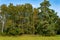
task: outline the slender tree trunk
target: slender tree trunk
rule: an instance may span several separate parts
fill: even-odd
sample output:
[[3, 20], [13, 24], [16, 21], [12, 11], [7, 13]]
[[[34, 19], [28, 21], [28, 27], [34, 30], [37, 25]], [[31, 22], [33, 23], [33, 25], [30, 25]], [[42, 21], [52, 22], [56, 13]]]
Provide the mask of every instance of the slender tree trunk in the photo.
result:
[[3, 16], [2, 25], [2, 32], [3, 34], [5, 23], [5, 15]]
[[2, 32], [3, 34], [4, 26], [4, 20], [2, 23]]

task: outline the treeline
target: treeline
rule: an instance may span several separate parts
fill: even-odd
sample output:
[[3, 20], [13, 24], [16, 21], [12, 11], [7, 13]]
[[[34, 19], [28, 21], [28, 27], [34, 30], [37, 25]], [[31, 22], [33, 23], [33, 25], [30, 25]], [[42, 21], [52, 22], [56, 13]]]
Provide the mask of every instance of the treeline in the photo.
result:
[[40, 6], [41, 7], [35, 8], [34, 9], [32, 5], [28, 3], [20, 5], [16, 5], [16, 6], [11, 3], [7, 6], [7, 5], [4, 4], [0, 6], [1, 11], [0, 12], [0, 33], [2, 33], [2, 35], [18, 35], [27, 34], [31, 34], [38, 35], [36, 34], [41, 35], [46, 35], [47, 36], [60, 34], [60, 19], [57, 15], [57, 11], [56, 13], [53, 9], [48, 8], [52, 5], [49, 3], [49, 1], [44, 0], [41, 4], [40, 2]]

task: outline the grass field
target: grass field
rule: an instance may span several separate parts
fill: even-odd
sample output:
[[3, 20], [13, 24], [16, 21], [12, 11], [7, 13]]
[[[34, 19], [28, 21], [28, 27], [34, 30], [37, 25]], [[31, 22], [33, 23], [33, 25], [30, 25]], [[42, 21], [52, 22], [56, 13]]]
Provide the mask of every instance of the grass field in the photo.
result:
[[48, 37], [36, 36], [38, 35], [34, 36], [36, 35], [24, 35], [22, 36], [0, 36], [0, 40], [60, 40], [60, 36], [55, 36], [51, 37], [53, 36], [49, 37]]

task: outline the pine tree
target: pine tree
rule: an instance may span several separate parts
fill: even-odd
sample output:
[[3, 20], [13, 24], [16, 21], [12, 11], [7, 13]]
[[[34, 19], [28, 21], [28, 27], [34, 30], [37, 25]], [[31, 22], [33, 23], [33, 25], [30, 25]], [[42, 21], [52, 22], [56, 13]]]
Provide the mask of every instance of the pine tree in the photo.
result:
[[48, 2], [50, 1], [44, 0], [45, 1], [40, 4], [41, 5], [40, 10], [42, 11], [38, 14], [39, 16], [40, 21], [37, 31], [38, 29], [38, 33], [44, 35], [55, 35], [56, 33], [56, 29], [57, 19], [58, 17], [55, 11], [49, 8], [49, 6], [50, 6], [52, 5]]

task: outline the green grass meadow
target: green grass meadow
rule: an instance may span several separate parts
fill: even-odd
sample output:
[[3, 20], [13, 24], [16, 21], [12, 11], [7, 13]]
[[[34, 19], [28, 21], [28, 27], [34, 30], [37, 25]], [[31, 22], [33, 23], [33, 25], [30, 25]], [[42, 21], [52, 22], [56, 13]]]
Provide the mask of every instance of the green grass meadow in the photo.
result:
[[49, 37], [47, 36], [43, 36], [31, 35], [24, 35], [20, 36], [0, 36], [0, 40], [60, 40], [60, 36], [53, 36]]

